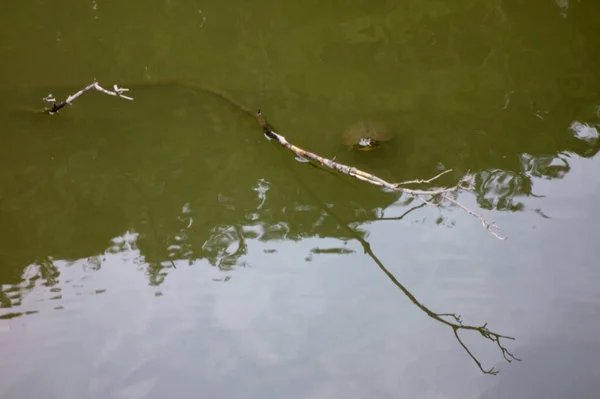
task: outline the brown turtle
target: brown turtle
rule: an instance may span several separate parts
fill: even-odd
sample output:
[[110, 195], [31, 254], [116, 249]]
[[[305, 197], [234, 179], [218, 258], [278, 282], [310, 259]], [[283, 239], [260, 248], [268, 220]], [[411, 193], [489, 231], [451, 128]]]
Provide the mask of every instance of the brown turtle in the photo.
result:
[[343, 144], [353, 150], [368, 151], [376, 149], [380, 147], [382, 143], [386, 142], [392, 139], [393, 135], [389, 127], [382, 123], [376, 122], [359, 122], [349, 127], [343, 132], [342, 139]]

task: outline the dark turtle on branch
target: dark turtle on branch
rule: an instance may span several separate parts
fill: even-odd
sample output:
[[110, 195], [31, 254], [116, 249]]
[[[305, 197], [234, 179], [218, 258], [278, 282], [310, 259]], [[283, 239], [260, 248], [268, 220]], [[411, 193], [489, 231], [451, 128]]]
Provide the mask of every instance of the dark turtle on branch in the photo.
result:
[[385, 124], [377, 122], [360, 122], [351, 126], [344, 131], [342, 137], [342, 143], [350, 148], [350, 149], [362, 151], [369, 151], [381, 147], [382, 143], [390, 141], [393, 137], [392, 131]]

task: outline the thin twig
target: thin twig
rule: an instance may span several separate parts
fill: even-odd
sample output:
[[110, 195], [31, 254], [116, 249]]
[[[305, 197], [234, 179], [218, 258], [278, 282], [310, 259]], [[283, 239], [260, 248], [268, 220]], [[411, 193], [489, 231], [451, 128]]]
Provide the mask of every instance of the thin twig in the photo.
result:
[[421, 184], [430, 183], [443, 175], [452, 171], [452, 169], [448, 169], [429, 179], [425, 180], [421, 179], [413, 180], [397, 183], [394, 185], [398, 186], [410, 184]]
[[506, 237], [503, 237], [496, 233], [496, 231], [500, 231], [502, 229], [493, 221], [489, 222], [482, 216], [474, 212], [465, 206], [461, 204], [457, 201], [445, 195], [442, 195], [445, 199], [459, 207], [464, 211], [478, 219], [482, 225], [489, 233], [495, 237], [500, 240], [506, 240]]
[[433, 196], [427, 200], [420, 196], [418, 196], [419, 200], [420, 200], [426, 205], [428, 205], [432, 207], [439, 207], [441, 206], [441, 202], [439, 203], [435, 203], [431, 201], [435, 198], [437, 197], [435, 196]]
[[438, 313], [437, 316], [442, 317], [452, 317], [458, 324], [462, 326], [462, 322], [461, 315], [457, 315], [453, 313]]

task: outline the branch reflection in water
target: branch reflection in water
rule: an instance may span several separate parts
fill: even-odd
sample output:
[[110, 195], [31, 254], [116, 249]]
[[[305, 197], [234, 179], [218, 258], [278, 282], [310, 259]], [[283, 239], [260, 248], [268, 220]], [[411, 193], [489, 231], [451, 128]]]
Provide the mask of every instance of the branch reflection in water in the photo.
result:
[[[484, 374], [496, 375], [499, 371], [494, 368], [486, 369], [464, 342], [459, 334], [460, 331], [471, 331], [479, 333], [482, 337], [492, 342], [497, 345], [506, 361], [510, 363], [514, 360], [521, 361], [502, 344], [502, 340], [514, 340], [515, 338], [497, 333], [489, 329], [486, 322], [480, 326], [465, 324], [458, 313], [437, 313], [433, 311], [421, 302], [402, 284], [397, 279], [385, 266], [373, 251], [368, 241], [366, 240], [326, 206], [320, 199], [314, 191], [310, 189], [295, 171], [287, 162], [284, 162], [298, 183], [312, 198], [319, 206], [322, 210], [330, 216], [346, 231], [361, 244], [365, 253], [369, 256], [394, 285], [400, 289], [409, 300], [431, 318], [451, 328], [456, 338], [459, 343]], [[425, 203], [412, 207], [394, 220], [401, 220], [410, 213], [426, 205]]]

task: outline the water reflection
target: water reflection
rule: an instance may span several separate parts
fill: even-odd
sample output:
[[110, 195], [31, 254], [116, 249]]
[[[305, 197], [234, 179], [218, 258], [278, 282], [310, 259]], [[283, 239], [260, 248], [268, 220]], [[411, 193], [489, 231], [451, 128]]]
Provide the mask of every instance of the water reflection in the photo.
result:
[[[192, 208], [186, 204], [177, 218], [183, 227], [173, 239], [179, 244], [168, 246], [169, 260], [161, 263], [148, 261], [138, 246], [140, 236], [138, 232], [128, 231], [121, 235], [112, 239], [103, 254], [70, 262], [58, 261], [48, 258], [39, 261], [27, 267], [22, 277], [22, 283], [2, 290], [3, 307], [21, 307], [24, 296], [35, 295], [38, 301], [60, 301], [61, 305], [53, 307], [56, 310], [64, 309], [63, 302], [73, 296], [101, 294], [106, 292], [106, 288], [92, 288], [86, 285], [90, 273], [99, 272], [110, 256], [123, 265], [138, 265], [138, 270], [147, 276], [151, 285], [160, 286], [168, 276], [171, 263], [175, 269], [174, 260], [181, 264], [193, 265], [193, 248], [185, 245], [186, 237], [186, 229], [193, 226]], [[457, 313], [436, 313], [419, 301], [384, 265], [373, 251], [359, 222], [352, 228], [326, 205], [320, 199], [316, 193], [306, 185], [294, 170], [290, 169], [297, 182], [319, 207], [323, 214], [334, 220], [340, 228], [344, 230], [349, 238], [356, 240], [360, 243], [364, 251], [390, 280], [414, 304], [428, 316], [451, 329], [458, 342], [484, 374], [497, 374], [496, 368], [486, 369], [459, 336], [460, 331], [475, 331], [484, 338], [496, 344], [507, 361], [518, 360], [504, 345], [503, 340], [512, 340], [513, 338], [499, 334], [489, 329], [486, 324], [479, 326], [466, 324]], [[204, 243], [200, 252], [214, 266], [225, 272], [244, 265], [243, 255], [247, 253], [246, 240], [253, 239], [268, 241], [275, 239], [268, 231], [273, 231], [272, 226], [261, 226], [262, 222], [258, 222], [254, 225], [221, 226], [212, 230], [213, 234]], [[325, 248], [313, 248], [310, 255], [335, 254], [340, 255], [354, 252], [344, 248], [347, 240], [343, 240], [344, 246]], [[254, 190], [260, 202], [257, 211], [268, 203], [269, 197], [266, 190]], [[39, 310], [5, 313], [2, 318], [12, 318], [29, 314], [35, 314]], [[411, 207], [395, 220], [399, 221], [425, 204]], [[69, 269], [74, 270], [79, 279], [68, 279]], [[230, 275], [213, 280], [227, 282]], [[257, 186], [269, 187], [265, 181], [261, 180]], [[111, 290], [118, 289], [118, 285], [111, 283]], [[78, 268], [83, 273], [76, 273]], [[304, 205], [305, 209], [312, 208]]]
[[[434, 312], [417, 299], [385, 266], [373, 251], [368, 241], [364, 238], [364, 234], [359, 234], [360, 230], [355, 228], [351, 228], [345, 221], [341, 219], [328, 207], [322, 202], [314, 191], [303, 181], [299, 175], [291, 170], [295, 179], [320, 207], [325, 212], [339, 223], [339, 226], [349, 233], [352, 237], [360, 243], [364, 251], [390, 280], [410, 301], [431, 318], [451, 328], [458, 342], [463, 348], [484, 374], [490, 374], [494, 375], [499, 372], [494, 368], [487, 369], [483, 367], [481, 363], [460, 337], [459, 331], [476, 331], [484, 338], [496, 344], [505, 360], [510, 363], [514, 360], [520, 361], [520, 359], [514, 356], [504, 345], [502, 341], [515, 339], [513, 337], [505, 336], [492, 331], [487, 326], [487, 322], [480, 326], [464, 324], [461, 316], [455, 313], [438, 313]], [[402, 220], [405, 216], [427, 204], [421, 204], [410, 208], [395, 220]]]
[[[248, 240], [256, 239], [266, 242], [297, 240], [313, 236], [347, 239], [353, 237], [327, 212], [332, 209], [351, 226], [381, 219], [381, 210], [393, 204], [409, 207], [410, 198], [401, 198], [330, 173], [321, 173], [314, 183], [326, 206], [308, 206], [294, 183], [290, 184], [284, 167], [288, 155], [265, 144], [264, 140], [247, 141], [249, 133], [261, 137], [251, 118], [198, 86], [184, 81], [156, 84], [139, 84], [135, 107], [118, 104], [102, 118], [90, 117], [94, 110], [80, 107], [81, 116], [74, 112], [44, 121], [51, 140], [31, 140], [27, 135], [14, 137], [13, 149], [19, 156], [6, 153], [11, 168], [3, 168], [0, 175], [5, 189], [0, 200], [0, 211], [6, 231], [11, 232], [2, 244], [6, 259], [11, 259], [13, 275], [27, 276], [20, 268], [36, 259], [77, 259], [104, 252], [103, 244], [121, 231], [133, 231], [140, 251], [149, 265], [148, 274], [152, 285], [160, 285], [177, 261], [186, 260], [189, 265], [197, 259], [207, 259], [211, 265], [227, 271], [244, 266]], [[599, 149], [597, 114], [586, 111], [579, 121], [561, 120], [559, 126], [569, 126], [569, 135], [561, 133], [555, 141], [538, 141], [539, 149], [523, 141], [524, 151], [516, 153], [498, 136], [482, 135], [475, 141], [456, 140], [462, 151], [446, 152], [444, 163], [458, 170], [471, 170], [473, 191], [479, 206], [484, 210], [519, 212], [527, 210], [522, 199], [544, 195], [534, 191], [534, 179], [561, 179], [570, 171], [569, 156], [594, 157]], [[435, 165], [436, 153], [422, 153], [423, 160], [412, 166], [402, 162], [369, 158], [355, 158], [375, 171], [403, 177], [410, 172], [420, 176], [418, 164]], [[187, 108], [163, 116], [159, 113], [165, 96], [200, 110], [192, 114]], [[11, 119], [16, 131], [40, 130], [40, 119]], [[494, 148], [503, 148], [480, 159], [471, 159], [462, 155], [478, 153], [477, 147]], [[232, 146], [220, 138], [223, 133], [246, 146]], [[130, 130], [137, 125], [142, 128], [143, 140], [137, 140]], [[2, 301], [4, 307], [14, 306], [3, 288]], [[136, 149], [135, 157], [120, 148], [133, 143]], [[143, 120], [147, 112], [158, 114], [151, 124]], [[169, 132], [189, 132], [193, 128], [194, 134], [179, 138]], [[202, 126], [206, 134], [196, 135], [196, 126]], [[46, 262], [40, 262], [39, 270], [49, 270]], [[542, 209], [532, 209], [542, 217], [547, 217]], [[343, 249], [333, 248], [325, 251], [344, 253]], [[445, 217], [441, 216], [434, 223], [443, 223]], [[90, 97], [91, 108], [97, 99]], [[412, 140], [430, 140], [414, 136]]]

